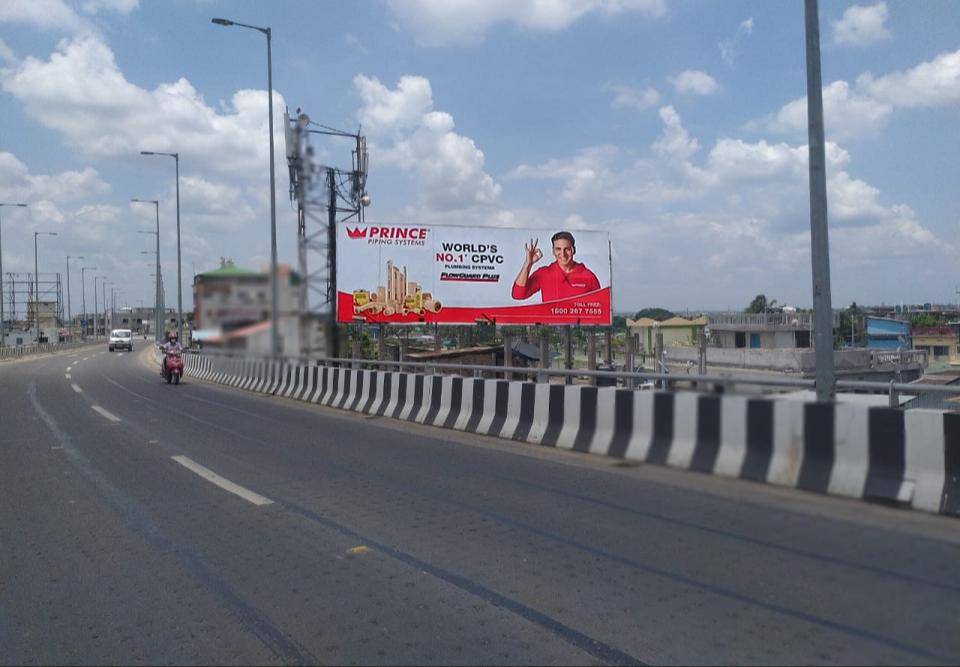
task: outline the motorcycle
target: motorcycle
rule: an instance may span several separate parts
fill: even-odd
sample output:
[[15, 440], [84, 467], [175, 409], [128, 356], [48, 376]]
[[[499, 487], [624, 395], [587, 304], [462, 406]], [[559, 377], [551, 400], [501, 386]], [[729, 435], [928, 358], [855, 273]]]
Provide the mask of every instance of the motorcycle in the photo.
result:
[[183, 372], [183, 362], [181, 353], [177, 352], [166, 352], [162, 375], [168, 384], [172, 382], [179, 385]]

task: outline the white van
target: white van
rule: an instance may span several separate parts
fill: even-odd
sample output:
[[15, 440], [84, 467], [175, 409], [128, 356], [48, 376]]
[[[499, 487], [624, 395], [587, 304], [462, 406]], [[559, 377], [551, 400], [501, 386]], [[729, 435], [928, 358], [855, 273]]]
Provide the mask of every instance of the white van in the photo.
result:
[[131, 352], [133, 351], [132, 338], [132, 331], [128, 329], [117, 329], [111, 331], [108, 345], [110, 353], [117, 349], [125, 349]]

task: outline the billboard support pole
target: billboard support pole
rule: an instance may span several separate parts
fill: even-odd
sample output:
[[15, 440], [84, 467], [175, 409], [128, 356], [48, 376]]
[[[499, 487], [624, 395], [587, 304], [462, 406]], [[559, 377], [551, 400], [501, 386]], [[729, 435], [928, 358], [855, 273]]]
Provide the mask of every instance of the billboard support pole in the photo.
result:
[[330, 167], [327, 171], [327, 180], [329, 201], [328, 206], [328, 259], [329, 263], [328, 278], [328, 290], [330, 302], [330, 321], [327, 329], [328, 341], [328, 355], [335, 358], [339, 357], [337, 313], [338, 309], [338, 296], [336, 274], [337, 263], [336, 252], [336, 191], [335, 170]]
[[543, 369], [548, 369], [551, 367], [550, 348], [549, 328], [543, 325], [540, 329], [540, 367]]
[[[593, 371], [597, 370], [597, 361], [596, 338], [594, 329], [591, 327], [587, 327], [587, 354], [588, 370]], [[592, 386], [597, 386], [597, 380], [595, 376], [592, 376], [590, 382]]]
[[[504, 367], [513, 367], [512, 335], [504, 328], [502, 331], [502, 337], [504, 348]], [[512, 379], [512, 374], [508, 373], [504, 373], [504, 378], [509, 380]]]
[[[572, 333], [572, 329], [571, 325], [565, 325], [564, 330], [565, 360], [565, 370], [573, 370], [573, 356]], [[565, 376], [565, 384], [572, 384], [572, 377], [568, 375], [569, 376]]]
[[387, 326], [382, 323], [378, 323], [378, 359], [382, 361], [386, 359], [386, 344]]

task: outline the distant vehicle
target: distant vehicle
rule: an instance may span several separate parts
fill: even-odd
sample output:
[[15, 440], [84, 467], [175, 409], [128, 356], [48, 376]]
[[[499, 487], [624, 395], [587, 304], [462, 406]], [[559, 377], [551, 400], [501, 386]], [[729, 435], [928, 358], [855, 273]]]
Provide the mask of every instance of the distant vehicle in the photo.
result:
[[110, 352], [112, 352], [116, 349], [125, 349], [131, 352], [133, 351], [132, 338], [132, 331], [128, 329], [118, 329], [116, 330], [112, 330], [109, 339], [108, 347]]

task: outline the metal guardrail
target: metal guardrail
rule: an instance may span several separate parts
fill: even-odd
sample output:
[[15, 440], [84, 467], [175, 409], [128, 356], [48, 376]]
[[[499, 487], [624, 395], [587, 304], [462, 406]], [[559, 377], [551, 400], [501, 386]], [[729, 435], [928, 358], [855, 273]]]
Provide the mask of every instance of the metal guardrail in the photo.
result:
[[18, 346], [10, 346], [0, 347], [0, 360], [18, 358], [40, 354], [53, 353], [58, 351], [72, 349], [85, 346], [100, 345], [99, 341], [79, 341], [68, 343], [50, 343], [26, 346], [22, 345]]
[[[533, 367], [512, 367], [483, 365], [340, 358], [311, 358], [306, 363], [338, 367], [410, 370], [421, 370], [433, 375], [439, 372], [469, 373], [476, 377], [501, 377], [508, 378], [519, 376], [545, 383], [551, 377], [602, 379], [613, 380], [614, 385], [620, 384], [633, 389], [639, 384], [654, 383], [663, 388], [679, 383], [685, 383], [698, 390], [702, 384], [731, 389], [736, 385], [778, 388], [815, 389], [814, 379], [739, 377], [723, 375], [673, 374], [642, 370], [632, 372], [576, 369], [545, 369]], [[960, 386], [915, 383], [840, 380], [835, 384], [838, 390], [848, 390], [888, 395], [890, 407], [900, 407], [900, 394], [920, 396], [926, 394], [941, 394], [945, 399], [960, 395]], [[225, 357], [242, 357], [269, 360], [269, 356], [227, 353], [220, 351], [203, 350], [200, 354]], [[305, 363], [301, 357], [289, 357], [282, 360], [291, 363]]]

